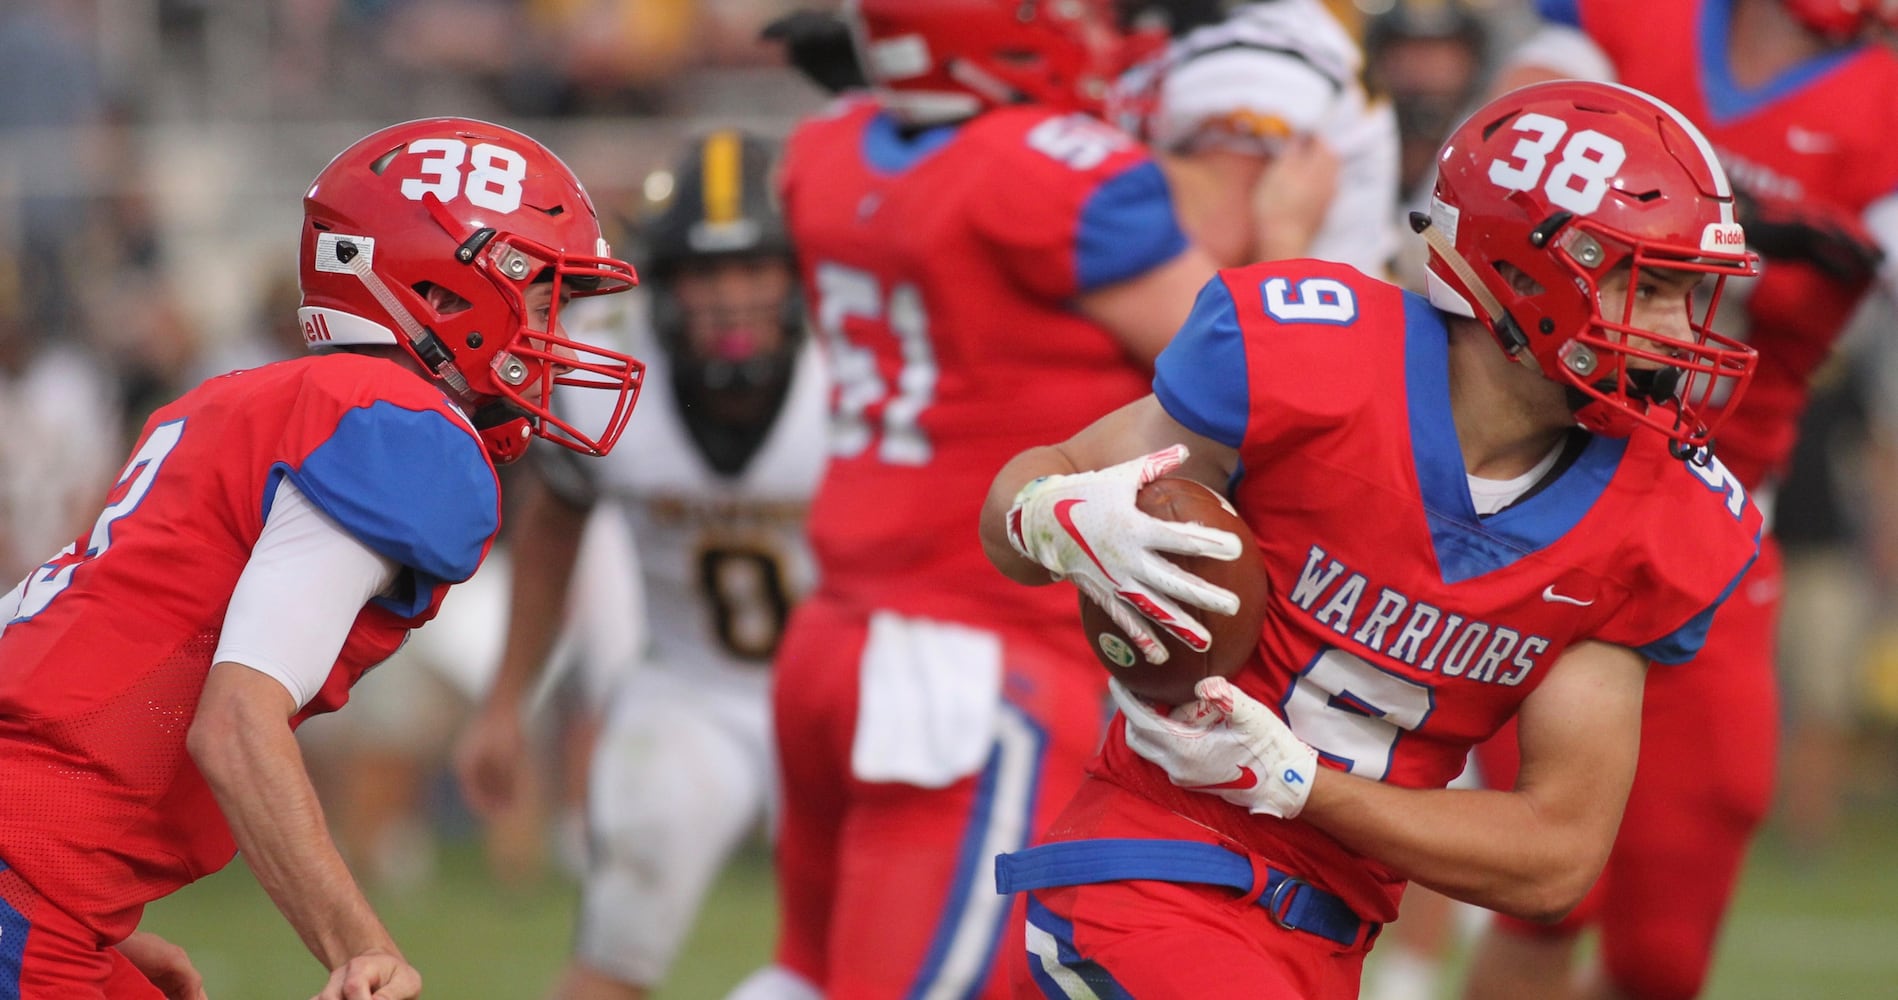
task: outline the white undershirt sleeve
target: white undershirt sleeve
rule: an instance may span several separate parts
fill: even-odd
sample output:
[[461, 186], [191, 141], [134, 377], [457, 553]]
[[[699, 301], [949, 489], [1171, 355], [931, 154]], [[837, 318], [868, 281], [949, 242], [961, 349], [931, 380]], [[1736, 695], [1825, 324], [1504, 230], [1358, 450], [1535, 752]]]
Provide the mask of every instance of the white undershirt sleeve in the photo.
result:
[[321, 690], [363, 605], [394, 582], [400, 565], [363, 544], [310, 502], [288, 479], [280, 481], [265, 525], [234, 590], [213, 662], [237, 662], [279, 680], [302, 708]]
[[1568, 26], [1548, 24], [1540, 28], [1510, 54], [1505, 62], [1503, 71], [1526, 65], [1544, 67], [1574, 79], [1614, 82], [1617, 76], [1613, 63], [1599, 45], [1583, 32]]
[[1864, 225], [1885, 255], [1879, 272], [1883, 289], [1892, 303], [1898, 306], [1898, 192], [1879, 199], [1867, 207], [1863, 216]]

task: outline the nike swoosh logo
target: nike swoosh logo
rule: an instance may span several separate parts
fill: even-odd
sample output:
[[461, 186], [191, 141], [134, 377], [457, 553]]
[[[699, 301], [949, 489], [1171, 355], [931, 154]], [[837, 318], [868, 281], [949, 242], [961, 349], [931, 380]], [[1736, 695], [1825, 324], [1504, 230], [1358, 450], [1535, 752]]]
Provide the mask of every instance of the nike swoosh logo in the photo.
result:
[[1181, 787], [1187, 790], [1222, 790], [1226, 789], [1243, 790], [1250, 789], [1258, 785], [1258, 780], [1255, 772], [1249, 767], [1242, 765], [1238, 765], [1240, 774], [1235, 778], [1222, 783], [1198, 785], [1186, 785]]
[[1085, 555], [1097, 566], [1109, 581], [1117, 582], [1112, 574], [1103, 564], [1072, 520], [1071, 508], [1085, 502], [1083, 499], [1072, 498], [1058, 501], [1053, 506], [1053, 515], [1066, 533], [1070, 536]]
[[1115, 592], [1123, 599], [1126, 600], [1144, 615], [1164, 627], [1172, 635], [1194, 652], [1204, 652], [1209, 648], [1210, 638], [1202, 639], [1177, 624], [1175, 617], [1144, 595], [1131, 591], [1119, 590]]
[[1798, 152], [1812, 154], [1827, 152], [1833, 149], [1837, 144], [1831, 135], [1814, 131], [1798, 126], [1789, 126], [1787, 133], [1787, 144]]
[[1574, 597], [1558, 594], [1550, 584], [1544, 588], [1541, 595], [1544, 600], [1548, 602], [1569, 604], [1580, 607], [1585, 607], [1594, 604], [1594, 600], [1582, 600]]

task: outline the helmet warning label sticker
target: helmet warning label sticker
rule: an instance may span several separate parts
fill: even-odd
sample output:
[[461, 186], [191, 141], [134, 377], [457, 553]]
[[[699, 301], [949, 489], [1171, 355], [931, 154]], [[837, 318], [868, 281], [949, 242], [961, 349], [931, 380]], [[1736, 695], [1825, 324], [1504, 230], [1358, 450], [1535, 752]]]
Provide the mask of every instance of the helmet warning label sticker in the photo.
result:
[[872, 42], [867, 53], [874, 76], [886, 80], [900, 80], [923, 75], [931, 69], [931, 56], [926, 40], [918, 33]]
[[1454, 246], [1460, 224], [1460, 210], [1439, 198], [1433, 197], [1430, 215], [1431, 225], [1441, 231], [1447, 241]]
[[351, 273], [351, 268], [338, 253], [338, 246], [347, 242], [355, 250], [346, 255], [351, 258], [359, 254], [364, 258], [364, 264], [373, 266], [375, 238], [366, 236], [332, 233], [318, 233], [314, 264], [318, 272]]

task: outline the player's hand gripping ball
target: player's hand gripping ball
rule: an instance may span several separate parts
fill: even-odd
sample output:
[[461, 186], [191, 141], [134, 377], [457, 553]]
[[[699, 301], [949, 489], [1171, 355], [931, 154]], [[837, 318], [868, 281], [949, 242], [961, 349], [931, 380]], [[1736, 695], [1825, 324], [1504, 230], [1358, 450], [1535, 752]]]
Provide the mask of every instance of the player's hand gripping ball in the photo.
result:
[[1169, 653], [1165, 663], [1154, 664], [1141, 655], [1127, 633], [1113, 623], [1107, 611], [1083, 593], [1080, 599], [1083, 631], [1097, 658], [1124, 687], [1141, 697], [1171, 705], [1194, 701], [1196, 682], [1208, 676], [1233, 677], [1251, 656], [1259, 641], [1270, 590], [1265, 568], [1251, 529], [1217, 492], [1187, 478], [1165, 477], [1145, 485], [1137, 494], [1137, 507], [1153, 517], [1176, 522], [1191, 522], [1234, 533], [1241, 541], [1241, 553], [1233, 560], [1170, 553], [1165, 558], [1210, 584], [1230, 591], [1239, 598], [1237, 613], [1227, 615], [1199, 608], [1190, 609], [1210, 634], [1211, 642], [1204, 651], [1195, 650], [1166, 628], [1154, 631]]

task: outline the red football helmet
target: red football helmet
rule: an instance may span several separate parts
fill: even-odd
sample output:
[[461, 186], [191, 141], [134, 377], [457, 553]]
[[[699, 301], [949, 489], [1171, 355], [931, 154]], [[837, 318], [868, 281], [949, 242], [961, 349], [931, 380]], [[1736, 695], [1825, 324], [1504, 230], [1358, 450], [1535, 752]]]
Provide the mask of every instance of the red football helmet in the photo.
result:
[[1858, 37], [1869, 29], [1881, 26], [1888, 30], [1898, 30], [1898, 0], [1782, 0], [1783, 5], [1797, 19], [1814, 31], [1835, 42], [1846, 42]]
[[[621, 292], [638, 282], [631, 265], [611, 256], [589, 197], [567, 166], [538, 142], [509, 128], [467, 119], [439, 118], [396, 124], [356, 142], [322, 169], [305, 196], [300, 258], [301, 324], [309, 348], [389, 343], [403, 347], [466, 408], [496, 461], [513, 461], [535, 435], [588, 454], [606, 454], [624, 430], [643, 377], [644, 365], [621, 352], [569, 339], [557, 323], [561, 298]], [[553, 413], [551, 396], [555, 384], [617, 391], [620, 398], [605, 426], [584, 432]], [[544, 324], [529, 311], [527, 293], [537, 282], [549, 282], [552, 306]], [[431, 306], [431, 285], [453, 295], [435, 295]]]
[[[1729, 394], [1728, 411], [1751, 377], [1757, 358], [1751, 349], [1710, 329], [1726, 277], [1756, 274], [1757, 263], [1735, 218], [1732, 189], [1706, 138], [1676, 110], [1641, 92], [1611, 84], [1565, 80], [1522, 87], [1487, 104], [1458, 127], [1441, 149], [1431, 214], [1411, 220], [1431, 243], [1428, 280], [1431, 303], [1451, 313], [1479, 318], [1513, 357], [1529, 351], [1544, 376], [1570, 387], [1579, 423], [1594, 431], [1623, 437], [1641, 423], [1659, 430], [1683, 448], [1703, 446], [1713, 433], [1707, 421], [1716, 391]], [[1696, 272], [1714, 276], [1704, 315], [1686, 317], [1691, 340], [1631, 324], [1640, 273], [1658, 270]], [[1616, 316], [1603, 315], [1599, 284], [1612, 268], [1630, 268], [1626, 303]]]
[[864, 71], [886, 106], [912, 122], [925, 123], [962, 119], [988, 108], [1026, 102], [1097, 113], [1122, 62], [1111, 0], [849, 0], [845, 7]]

